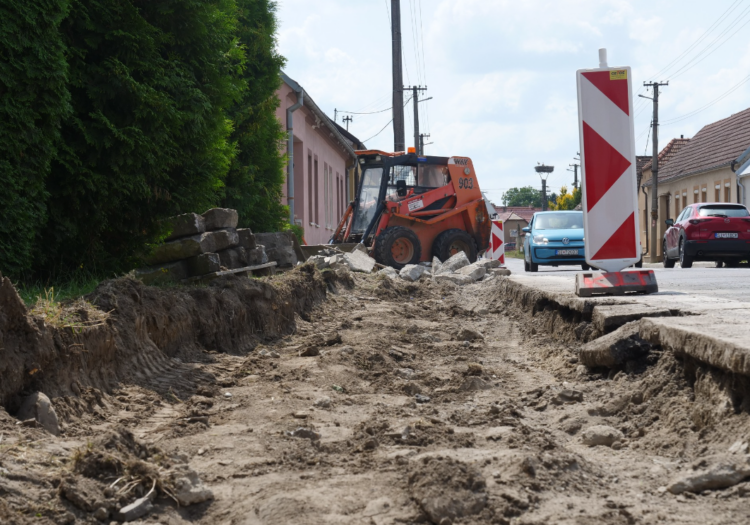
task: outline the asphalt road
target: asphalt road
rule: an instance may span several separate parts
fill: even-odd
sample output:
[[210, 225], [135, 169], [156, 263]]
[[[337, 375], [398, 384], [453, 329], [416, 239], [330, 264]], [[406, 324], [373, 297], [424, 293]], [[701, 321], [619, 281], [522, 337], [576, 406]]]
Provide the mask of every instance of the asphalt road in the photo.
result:
[[[665, 269], [661, 264], [655, 265], [644, 265], [644, 269], [654, 269], [660, 292], [654, 295], [678, 295], [709, 296], [713, 298], [722, 298], [735, 301], [750, 302], [750, 268], [715, 268], [712, 263], [696, 263], [691, 269], [681, 269], [678, 264], [674, 269]], [[532, 278], [541, 279], [540, 284], [550, 277], [562, 278], [569, 281], [571, 294], [574, 289], [575, 274], [583, 271], [579, 266], [567, 266], [555, 267], [539, 266], [539, 273], [524, 272], [523, 259], [506, 258], [506, 265], [515, 276], [524, 276]], [[554, 279], [556, 283], [562, 284], [561, 279]]]

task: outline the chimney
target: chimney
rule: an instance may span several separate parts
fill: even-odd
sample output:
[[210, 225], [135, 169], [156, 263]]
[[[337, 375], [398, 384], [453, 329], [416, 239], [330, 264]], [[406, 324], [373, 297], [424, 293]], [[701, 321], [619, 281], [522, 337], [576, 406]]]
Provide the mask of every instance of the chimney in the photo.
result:
[[679, 138], [684, 139], [684, 135], [681, 134], [681, 137]]

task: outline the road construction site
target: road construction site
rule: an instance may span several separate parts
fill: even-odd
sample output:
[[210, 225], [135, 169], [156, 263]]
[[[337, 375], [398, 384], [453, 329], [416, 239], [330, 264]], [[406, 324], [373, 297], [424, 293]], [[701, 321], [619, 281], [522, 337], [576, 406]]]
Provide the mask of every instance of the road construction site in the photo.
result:
[[[0, 415], [0, 520], [4, 523], [108, 523], [116, 520], [167, 524], [400, 523], [507, 524], [746, 523], [750, 517], [746, 498], [750, 493], [748, 386], [741, 333], [709, 330], [708, 318], [742, 315], [740, 307], [724, 312], [706, 295], [668, 290], [646, 297], [576, 299], [571, 277], [495, 273], [465, 284], [433, 279], [428, 270], [411, 282], [391, 273], [351, 273], [343, 267], [318, 269], [310, 262], [284, 274], [257, 279], [223, 276], [205, 286], [151, 287], [129, 278], [105, 282], [91, 296], [72, 304], [55, 320], [25, 309], [6, 278], [2, 284]], [[56, 414], [55, 428], [37, 397], [37, 419], [18, 419], [34, 392], [44, 392]]]

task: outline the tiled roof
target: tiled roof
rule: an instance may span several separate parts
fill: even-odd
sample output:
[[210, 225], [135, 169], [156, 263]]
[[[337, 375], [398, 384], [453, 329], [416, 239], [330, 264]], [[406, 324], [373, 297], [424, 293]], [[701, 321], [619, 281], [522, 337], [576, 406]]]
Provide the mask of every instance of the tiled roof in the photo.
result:
[[[659, 181], [663, 180], [666, 176], [668, 163], [676, 157], [678, 153], [690, 140], [690, 139], [681, 138], [677, 139], [672, 139], [659, 153], [658, 159], [659, 161]], [[640, 168], [642, 173], [646, 170], [650, 172], [652, 168], [652, 156], [647, 157], [648, 161]], [[649, 186], [651, 182], [644, 181]], [[643, 157], [637, 157], [638, 160]]]
[[[541, 211], [541, 208], [523, 207], [512, 207], [496, 206], [495, 208], [498, 215], [498, 219], [504, 222], [508, 220], [516, 220], [520, 219], [529, 222], [535, 212]], [[517, 217], [512, 217], [513, 214]]]
[[664, 170], [660, 169], [659, 179], [669, 180], [730, 165], [735, 160], [750, 146], [750, 107], [727, 118], [705, 126], [665, 165]]
[[650, 156], [636, 156], [636, 167], [638, 176], [642, 175], [643, 168], [647, 165], [651, 165], [652, 157]]

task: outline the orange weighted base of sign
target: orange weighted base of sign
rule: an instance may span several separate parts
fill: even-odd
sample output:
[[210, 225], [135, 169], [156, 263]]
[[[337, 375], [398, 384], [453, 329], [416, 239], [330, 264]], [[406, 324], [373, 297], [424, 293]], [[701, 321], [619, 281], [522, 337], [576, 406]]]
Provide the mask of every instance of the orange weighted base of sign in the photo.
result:
[[575, 294], [580, 297], [590, 297], [598, 295], [649, 294], [659, 292], [654, 272], [650, 270], [635, 270], [637, 271], [597, 273], [580, 273], [576, 275]]

